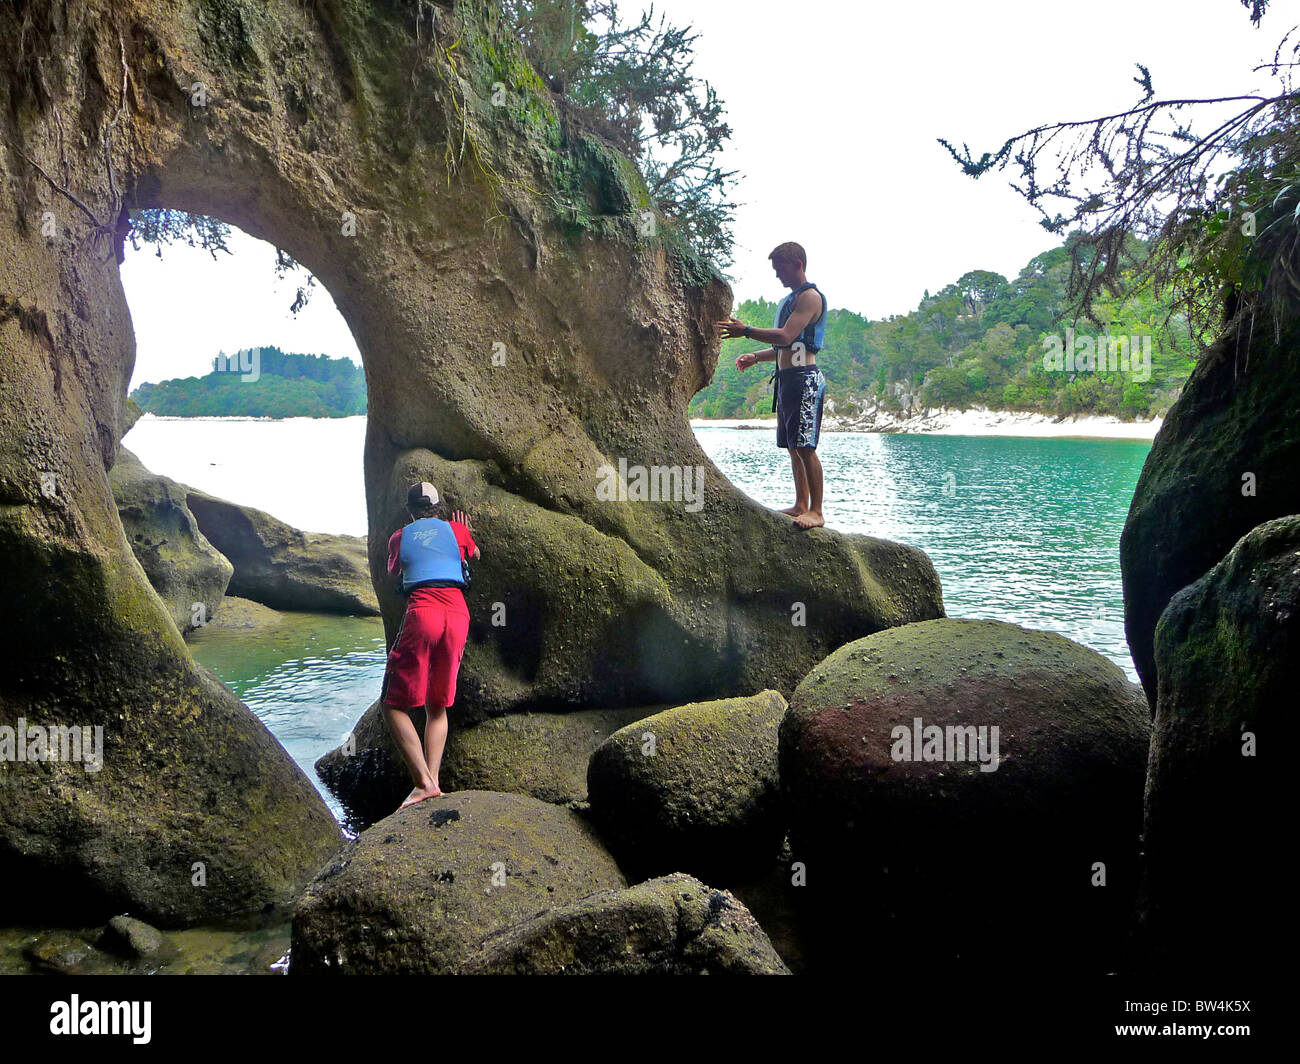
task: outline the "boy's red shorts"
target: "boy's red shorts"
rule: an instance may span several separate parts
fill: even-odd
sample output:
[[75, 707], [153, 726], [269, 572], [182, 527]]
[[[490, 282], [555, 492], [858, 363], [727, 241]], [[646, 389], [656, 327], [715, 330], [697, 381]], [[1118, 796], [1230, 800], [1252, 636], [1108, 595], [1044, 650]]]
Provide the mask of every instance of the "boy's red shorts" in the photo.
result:
[[469, 618], [467, 613], [447, 610], [437, 605], [413, 605], [408, 605], [403, 622], [388, 658], [381, 699], [385, 705], [401, 709], [449, 707], [454, 703], [458, 670], [468, 634]]

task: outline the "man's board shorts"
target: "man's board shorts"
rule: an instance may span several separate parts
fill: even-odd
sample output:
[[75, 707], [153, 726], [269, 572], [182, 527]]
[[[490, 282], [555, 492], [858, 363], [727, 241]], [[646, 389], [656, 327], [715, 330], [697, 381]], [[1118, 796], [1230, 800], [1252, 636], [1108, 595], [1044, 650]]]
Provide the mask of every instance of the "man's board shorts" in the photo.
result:
[[388, 658], [381, 699], [386, 706], [402, 709], [451, 707], [455, 699], [458, 670], [467, 639], [470, 618], [467, 613], [447, 609], [435, 604], [422, 604], [412, 601], [408, 606], [400, 629]]
[[777, 446], [784, 449], [795, 448], [815, 448], [818, 442], [827, 381], [817, 365], [806, 365], [777, 370], [776, 374]]

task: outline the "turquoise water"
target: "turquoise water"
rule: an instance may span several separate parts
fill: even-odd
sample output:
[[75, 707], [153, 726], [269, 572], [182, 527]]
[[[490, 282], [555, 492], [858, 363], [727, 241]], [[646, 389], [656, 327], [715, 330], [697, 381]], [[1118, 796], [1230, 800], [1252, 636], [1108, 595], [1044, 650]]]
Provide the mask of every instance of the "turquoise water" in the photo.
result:
[[[825, 474], [825, 513], [829, 526], [915, 545], [929, 554], [939, 574], [948, 616], [997, 619], [1060, 633], [1104, 654], [1136, 679], [1124, 632], [1118, 540], [1150, 442], [1078, 439], [1042, 439], [834, 433], [822, 435], [818, 448]], [[695, 431], [706, 453], [737, 486], [762, 504], [780, 508], [794, 503], [788, 454], [775, 448], [774, 431], [704, 428]]]
[[217, 627], [198, 630], [187, 639], [194, 657], [227, 684], [254, 711], [318, 789], [338, 819], [343, 820], [342, 807], [317, 777], [313, 763], [324, 753], [342, 744], [363, 711], [379, 696], [386, 656], [383, 623], [377, 618], [359, 618], [313, 614], [280, 614], [277, 623], [256, 630], [256, 634]]
[[[948, 615], [998, 619], [1061, 633], [1104, 654], [1136, 679], [1124, 637], [1118, 542], [1132, 493], [1150, 444], [1133, 441], [857, 434], [824, 434], [819, 449], [826, 474], [825, 514], [832, 527], [912, 544], [929, 553], [941, 578]], [[319, 788], [312, 763], [339, 743], [379, 692], [384, 665], [383, 629], [377, 620], [298, 615], [277, 628], [256, 634], [204, 632], [191, 643], [196, 657], [227, 683], [260, 717]], [[701, 427], [695, 431], [706, 453], [737, 486], [766, 506], [781, 507], [793, 502], [788, 455], [775, 447], [773, 431]], [[268, 448], [255, 473], [286, 489], [328, 496], [331, 508], [320, 531], [339, 531], [364, 522], [364, 485], [323, 472], [329, 490], [296, 472], [294, 452]], [[202, 434], [203, 447], [218, 445], [223, 434], [249, 431], [248, 422], [173, 423], [176, 434]], [[202, 489], [204, 462], [190, 451], [188, 483]], [[167, 474], [161, 454], [147, 465]], [[160, 448], [169, 432], [158, 428]], [[338, 803], [324, 795], [337, 816]]]

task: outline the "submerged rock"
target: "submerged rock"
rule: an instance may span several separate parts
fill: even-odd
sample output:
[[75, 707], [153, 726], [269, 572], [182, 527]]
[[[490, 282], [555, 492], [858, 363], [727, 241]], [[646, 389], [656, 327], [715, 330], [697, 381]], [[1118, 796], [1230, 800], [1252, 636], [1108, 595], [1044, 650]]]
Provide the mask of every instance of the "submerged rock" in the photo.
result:
[[1289, 324], [1276, 336], [1272, 321], [1255, 323], [1253, 317], [1214, 343], [1200, 358], [1155, 439], [1140, 476], [1124, 528], [1120, 548], [1127, 636], [1133, 659], [1154, 712], [1158, 693], [1158, 665], [1153, 646], [1157, 622], [1174, 595], [1213, 568], [1243, 535], [1262, 522], [1300, 512], [1300, 398], [1296, 393], [1295, 351], [1300, 343], [1300, 325]]
[[896, 947], [918, 964], [971, 956], [974, 964], [1004, 966], [1031, 963], [1080, 970], [1115, 959], [1135, 897], [1137, 849], [1149, 729], [1145, 698], [1111, 661], [1058, 635], [993, 621], [944, 619], [897, 628], [845, 645], [812, 670], [798, 687], [780, 729], [780, 774], [790, 813], [793, 855], [807, 874], [803, 892], [811, 918], [820, 921], [820, 961], [844, 959], [867, 942]]
[[765, 933], [741, 902], [728, 891], [715, 890], [686, 874], [673, 874], [624, 889], [597, 893], [508, 929], [492, 937], [458, 966], [457, 974], [662, 974], [790, 974]]
[[1156, 628], [1155, 653], [1159, 684], [1145, 802], [1143, 894], [1140, 909], [1144, 961], [1162, 969], [1243, 975], [1257, 973], [1260, 931], [1285, 926], [1293, 919], [1291, 848], [1279, 835], [1279, 819], [1291, 799], [1288, 780], [1271, 759], [1294, 747], [1296, 691], [1300, 689], [1300, 515], [1261, 524], [1241, 539], [1214, 568], [1173, 598]]
[[786, 832], [778, 778], [778, 729], [787, 704], [778, 691], [765, 691], [753, 696], [690, 704], [668, 709], [623, 728], [602, 743], [589, 760], [588, 783], [592, 817], [628, 872], [636, 876], [682, 870], [708, 875], [752, 871], [770, 866]]
[[35, 971], [46, 974], [79, 975], [119, 974], [127, 970], [121, 961], [98, 949], [79, 934], [64, 930], [44, 932], [22, 948], [22, 955]]
[[185, 633], [206, 623], [215, 615], [234, 571], [232, 564], [206, 539], [186, 502], [187, 488], [146, 469], [132, 452], [120, 447], [109, 480], [122, 525], [135, 557], [163, 601], [179, 631]]
[[576, 813], [529, 797], [482, 791], [463, 791], [424, 801], [396, 813], [364, 832], [321, 871], [307, 889], [294, 914], [290, 972], [348, 974], [435, 974], [452, 972], [468, 952], [493, 933], [522, 922], [546, 910], [565, 906], [597, 891], [625, 887], [624, 877], [593, 831]]
[[278, 610], [377, 615], [379, 610], [370, 577], [365, 540], [357, 537], [302, 532], [259, 510], [215, 498], [191, 489], [187, 501], [205, 535], [232, 563], [235, 569], [229, 585], [230, 594], [247, 598]]
[[159, 930], [144, 922], [125, 915], [120, 915], [111, 919], [99, 942], [101, 946], [140, 960], [156, 964], [164, 964], [176, 959], [179, 955], [178, 946]]

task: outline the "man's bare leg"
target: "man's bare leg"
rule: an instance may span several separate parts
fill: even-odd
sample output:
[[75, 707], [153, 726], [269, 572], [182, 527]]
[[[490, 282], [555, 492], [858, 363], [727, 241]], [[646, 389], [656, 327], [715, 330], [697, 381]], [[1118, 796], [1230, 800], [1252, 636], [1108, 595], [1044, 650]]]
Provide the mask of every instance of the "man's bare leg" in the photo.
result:
[[823, 492], [823, 470], [815, 448], [799, 448], [797, 454], [802, 461], [808, 485], [810, 504], [806, 512], [795, 516], [795, 523], [798, 528], [805, 529], [823, 526], [825, 522], [822, 514]]
[[809, 508], [809, 485], [804, 463], [797, 449], [789, 448], [795, 484], [796, 500], [795, 505], [778, 511], [791, 516], [796, 516], [806, 513]]
[[403, 808], [441, 793], [427, 766], [418, 733], [407, 711], [384, 705], [385, 718], [409, 772], [416, 785], [399, 808]]
[[435, 797], [441, 794], [438, 776], [446, 740], [448, 725], [446, 708], [427, 707], [424, 737], [424, 754], [425, 762], [432, 779]]

